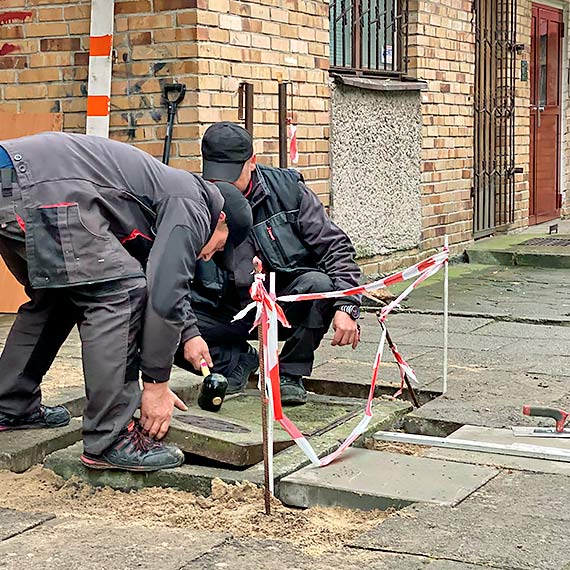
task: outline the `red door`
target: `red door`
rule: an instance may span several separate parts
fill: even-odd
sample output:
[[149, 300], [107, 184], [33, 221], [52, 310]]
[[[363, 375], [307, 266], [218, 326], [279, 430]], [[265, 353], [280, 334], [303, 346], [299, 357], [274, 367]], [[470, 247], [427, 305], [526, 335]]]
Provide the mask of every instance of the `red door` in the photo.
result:
[[561, 10], [536, 4], [532, 6], [531, 52], [530, 161], [529, 178], [530, 192], [529, 215], [529, 224], [536, 224], [559, 217], [560, 213], [560, 182], [559, 178], [561, 125], [561, 63], [563, 24], [563, 14]]

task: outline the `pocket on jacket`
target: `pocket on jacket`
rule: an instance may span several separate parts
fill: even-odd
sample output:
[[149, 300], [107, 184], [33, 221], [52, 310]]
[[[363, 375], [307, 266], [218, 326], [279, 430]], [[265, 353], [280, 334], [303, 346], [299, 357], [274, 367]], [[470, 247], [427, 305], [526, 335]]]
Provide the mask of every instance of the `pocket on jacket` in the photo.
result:
[[266, 220], [254, 226], [253, 230], [259, 246], [262, 252], [274, 269], [291, 269], [300, 265], [303, 260], [307, 257], [307, 250], [298, 237], [293, 227], [297, 212], [279, 212]]
[[26, 245], [31, 285], [38, 288], [63, 286], [117, 278], [123, 274], [123, 264], [117, 252], [117, 247], [123, 248], [116, 238], [109, 232], [104, 219], [98, 215], [89, 215], [86, 222], [83, 218], [78, 203], [65, 202], [57, 204], [43, 206], [27, 211], [26, 228]]

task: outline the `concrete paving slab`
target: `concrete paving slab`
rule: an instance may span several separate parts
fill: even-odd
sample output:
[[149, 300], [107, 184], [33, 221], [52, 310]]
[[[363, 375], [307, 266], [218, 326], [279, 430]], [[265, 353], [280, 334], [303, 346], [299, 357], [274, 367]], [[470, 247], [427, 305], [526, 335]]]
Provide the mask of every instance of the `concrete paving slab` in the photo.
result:
[[[77, 477], [96, 486], [107, 486], [117, 489], [126, 490], [157, 486], [166, 487], [195, 492], [206, 496], [210, 494], [211, 480], [216, 477], [230, 483], [246, 480], [256, 484], [262, 484], [264, 480], [263, 462], [244, 470], [216, 467], [203, 463], [186, 464], [178, 468], [143, 474], [117, 471], [91, 470], [84, 467], [79, 460], [83, 445], [79, 443], [53, 453], [45, 459], [44, 466], [66, 479]], [[392, 428], [412, 407], [407, 403], [380, 400], [373, 403], [374, 415], [364, 435], [355, 445], [379, 430]], [[327, 432], [310, 437], [309, 441], [318, 456], [322, 457], [336, 450], [361, 420], [362, 415], [358, 414], [351, 419], [334, 427]], [[292, 446], [274, 456], [274, 474], [277, 487], [282, 478], [306, 466], [310, 462], [298, 446]]]
[[[514, 346], [512, 349], [482, 350], [450, 349], [448, 353], [449, 366], [455, 366], [471, 368], [475, 367], [512, 372], [516, 371], [525, 373], [529, 372], [570, 377], [570, 354], [566, 353], [545, 355], [538, 352], [518, 352]], [[431, 366], [441, 365], [441, 351], [435, 350], [416, 357], [409, 359], [409, 363], [415, 367], [427, 369]]]
[[566, 488], [570, 480], [567, 476], [523, 473], [519, 472], [503, 472], [453, 509], [429, 504], [417, 504], [409, 506], [368, 533], [354, 540], [351, 544], [360, 548], [428, 556], [432, 558], [443, 558], [471, 564], [519, 570], [548, 570], [566, 565], [570, 558], [569, 549], [568, 526], [570, 519], [566, 496], [561, 490]]
[[[454, 315], [485, 318], [497, 318], [547, 324], [570, 324], [570, 300], [567, 295], [567, 271], [563, 270], [523, 267], [482, 266], [482, 270], [469, 273], [464, 271], [455, 278], [450, 278], [450, 312]], [[441, 283], [431, 283], [417, 288], [404, 304], [407, 310], [442, 312], [442, 302]], [[439, 274], [434, 278], [437, 281]]]
[[[372, 364], [341, 358], [337, 358], [315, 368], [311, 377], [305, 379], [305, 387], [313, 393], [332, 395], [343, 397], [368, 398], [372, 374]], [[399, 369], [394, 362], [383, 362], [381, 365], [375, 393], [377, 397], [383, 395], [393, 395], [400, 387]], [[419, 368], [416, 372], [419, 383], [418, 389], [420, 402], [424, 402], [440, 394], [438, 386], [432, 387], [440, 378], [442, 371], [432, 368], [427, 370]], [[426, 392], [422, 397], [421, 391]]]
[[341, 458], [325, 468], [309, 466], [283, 479], [280, 485], [279, 498], [285, 503], [296, 507], [333, 506], [365, 510], [399, 508], [415, 502], [427, 502], [453, 507], [498, 474], [496, 469], [410, 456], [360, 449], [350, 449]]
[[41, 463], [48, 454], [73, 444], [81, 439], [81, 421], [73, 417], [69, 425], [61, 428], [6, 431], [0, 433], [0, 469], [6, 469], [16, 472], [23, 472], [33, 465]]
[[[177, 444], [183, 451], [237, 467], [252, 466], [263, 459], [261, 408], [259, 392], [251, 394], [243, 394], [227, 399], [218, 413], [204, 411], [194, 406], [187, 412], [176, 412], [167, 437], [167, 442]], [[364, 403], [359, 401], [315, 396], [310, 398], [306, 405], [287, 410], [287, 415], [298, 427], [307, 436], [326, 431], [332, 426], [346, 419], [363, 407]], [[292, 438], [276, 423], [274, 433], [275, 451], [277, 452], [293, 444]]]
[[45, 522], [54, 518], [55, 515], [43, 513], [23, 513], [15, 510], [0, 508], [0, 543], [37, 527]]
[[316, 556], [309, 555], [290, 543], [266, 540], [231, 540], [190, 563], [181, 570], [210, 570], [215, 569], [266, 570], [268, 566], [268, 559], [278, 559], [280, 567], [291, 570], [329, 570], [333, 568], [341, 568], [345, 570], [361, 570], [365, 568], [369, 570], [482, 570], [481, 567], [454, 562], [431, 560], [425, 558], [398, 554], [349, 549], [339, 549]]
[[513, 339], [525, 339], [548, 340], [559, 346], [563, 346], [560, 341], [570, 341], [570, 327], [564, 326], [558, 326], [499, 321], [489, 321], [487, 324], [473, 331], [473, 335], [490, 336], [501, 338], [507, 337]]
[[[443, 315], [419, 314], [407, 312], [401, 312], [399, 313], [392, 313], [388, 316], [387, 323], [390, 331], [394, 331], [394, 336], [401, 331], [404, 333], [410, 331], [443, 331]], [[477, 330], [485, 325], [493, 322], [491, 318], [475, 318], [450, 316], [449, 319], [449, 333], [468, 333]]]
[[0, 543], [0, 555], [3, 570], [44, 570], [48, 568], [56, 568], [60, 570], [99, 570], [103, 568], [126, 570], [177, 570], [221, 545], [226, 539], [225, 535], [170, 528], [120, 527], [90, 520], [67, 520], [58, 524], [46, 525], [35, 530]]
[[[522, 414], [522, 405], [529, 404], [547, 406], [556, 406], [560, 399], [567, 397], [569, 383], [562, 377], [529, 374], [473, 368], [454, 368], [450, 367], [450, 372], [448, 384], [448, 392], [443, 396], [429, 402], [405, 418], [408, 429], [412, 422], [430, 424], [435, 427], [439, 422], [454, 424], [458, 427], [462, 425], [473, 425], [497, 428], [508, 428], [514, 425], [551, 425], [553, 420], [536, 420]], [[441, 435], [446, 436], [449, 432], [443, 434], [432, 430], [431, 435]]]
[[[565, 475], [570, 476], [570, 463], [504, 455], [493, 453], [464, 451], [456, 449], [438, 448], [434, 447], [425, 452], [425, 457], [482, 465], [489, 465], [499, 468], [506, 468], [516, 470]], [[510, 429], [498, 429], [467, 425], [462, 427], [447, 438], [451, 440], [456, 439], [510, 445], [514, 443], [545, 447], [550, 448], [570, 450], [570, 439], [562, 439], [556, 440], [545, 438], [521, 437], [515, 437]]]

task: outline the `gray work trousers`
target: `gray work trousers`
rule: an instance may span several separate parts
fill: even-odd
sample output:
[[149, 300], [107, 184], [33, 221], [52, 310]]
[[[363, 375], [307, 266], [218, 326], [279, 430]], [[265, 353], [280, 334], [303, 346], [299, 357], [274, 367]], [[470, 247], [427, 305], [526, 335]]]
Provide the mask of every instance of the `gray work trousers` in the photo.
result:
[[81, 340], [83, 369], [87, 399], [83, 419], [83, 436], [85, 452], [98, 455], [111, 445], [119, 433], [131, 420], [133, 415], [140, 405], [139, 366], [138, 348], [146, 297], [146, 280], [142, 277], [123, 279], [95, 284], [53, 289], [32, 289], [28, 282], [24, 237], [13, 223], [0, 230], [0, 254], [10, 270], [25, 288], [31, 300], [20, 307], [0, 357], [0, 413], [19, 416], [38, 410], [41, 399], [41, 381], [73, 327], [77, 324]]

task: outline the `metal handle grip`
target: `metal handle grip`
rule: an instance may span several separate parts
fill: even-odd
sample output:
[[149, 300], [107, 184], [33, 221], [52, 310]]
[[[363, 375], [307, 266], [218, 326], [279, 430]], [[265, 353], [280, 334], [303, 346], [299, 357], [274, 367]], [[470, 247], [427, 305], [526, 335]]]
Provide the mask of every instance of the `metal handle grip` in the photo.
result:
[[528, 416], [543, 417], [548, 417], [556, 420], [556, 432], [562, 432], [567, 419], [569, 415], [568, 413], [562, 410], [548, 407], [532, 406], [525, 405], [523, 408], [523, 414]]

